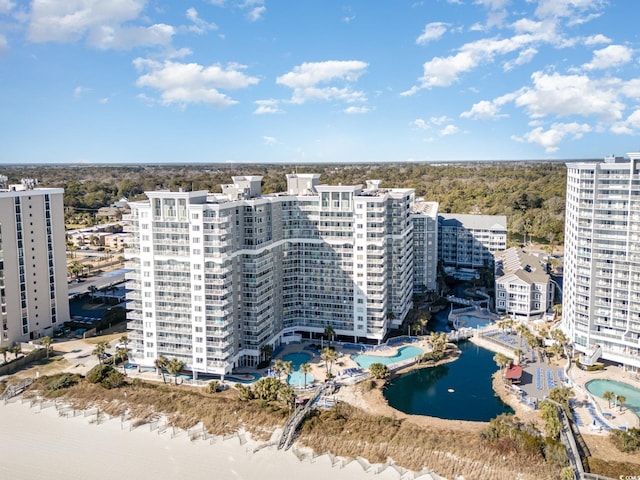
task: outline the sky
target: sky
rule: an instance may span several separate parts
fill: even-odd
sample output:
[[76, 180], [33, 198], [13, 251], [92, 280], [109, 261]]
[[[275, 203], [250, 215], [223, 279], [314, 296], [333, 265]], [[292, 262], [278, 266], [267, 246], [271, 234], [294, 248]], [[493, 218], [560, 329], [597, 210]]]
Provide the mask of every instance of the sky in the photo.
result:
[[640, 63], [636, 0], [239, 0], [0, 0], [0, 165], [27, 163], [336, 163], [482, 160], [589, 159], [640, 151]]

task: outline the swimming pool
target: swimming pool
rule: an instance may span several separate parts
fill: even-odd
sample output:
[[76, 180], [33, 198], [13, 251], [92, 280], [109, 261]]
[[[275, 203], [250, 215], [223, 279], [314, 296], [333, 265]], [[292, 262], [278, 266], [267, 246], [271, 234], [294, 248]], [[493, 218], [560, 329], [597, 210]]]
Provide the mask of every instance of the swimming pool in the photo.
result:
[[485, 327], [491, 323], [492, 323], [492, 320], [484, 317], [479, 317], [471, 315], [460, 315], [457, 317], [458, 323], [458, 328], [463, 327], [477, 328], [481, 328]]
[[640, 418], [640, 390], [632, 386], [622, 382], [610, 380], [598, 379], [587, 382], [586, 386], [587, 390], [591, 393], [603, 399], [604, 392], [609, 391], [613, 392], [616, 395], [622, 395], [627, 398], [623, 404], [626, 408], [632, 411]]
[[415, 357], [424, 353], [423, 349], [413, 346], [407, 346], [399, 348], [395, 356], [380, 356], [364, 354], [358, 354], [351, 357], [360, 367], [367, 368], [374, 363], [380, 363], [387, 365], [395, 363]]
[[311, 384], [315, 381], [313, 375], [309, 374], [304, 374], [298, 370], [303, 363], [308, 363], [312, 356], [310, 354], [302, 352], [295, 352], [283, 356], [282, 360], [286, 362], [291, 361], [293, 365], [293, 372], [288, 376], [287, 381], [288, 384], [295, 387], [303, 387]]

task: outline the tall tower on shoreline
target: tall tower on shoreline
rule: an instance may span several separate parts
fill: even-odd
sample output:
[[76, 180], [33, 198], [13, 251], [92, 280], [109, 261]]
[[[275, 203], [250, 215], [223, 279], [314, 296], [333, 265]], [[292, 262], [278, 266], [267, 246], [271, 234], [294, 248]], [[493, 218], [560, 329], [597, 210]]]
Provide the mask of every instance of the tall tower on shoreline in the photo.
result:
[[610, 156], [599, 162], [568, 163], [565, 232], [565, 256], [563, 290], [563, 329], [569, 336], [576, 350], [583, 353], [581, 361], [588, 365], [601, 358], [621, 363], [629, 370], [637, 372], [640, 368], [640, 153], [629, 153], [629, 159]]
[[10, 347], [16, 343], [29, 341], [45, 336], [53, 336], [53, 330], [69, 319], [66, 258], [65, 227], [63, 201], [63, 188], [35, 188], [35, 181], [26, 179], [19, 185], [5, 185], [0, 191], [0, 345]]

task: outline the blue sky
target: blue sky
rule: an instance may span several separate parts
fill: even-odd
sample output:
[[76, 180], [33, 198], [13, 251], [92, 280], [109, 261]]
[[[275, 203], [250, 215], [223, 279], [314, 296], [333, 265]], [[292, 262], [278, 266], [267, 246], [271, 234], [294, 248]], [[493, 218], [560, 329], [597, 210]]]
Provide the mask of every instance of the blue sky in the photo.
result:
[[104, 163], [229, 162], [262, 163], [359, 162], [598, 158], [640, 151], [640, 64], [636, 1], [630, 0], [357, 0], [353, 1], [269, 0], [0, 0], [0, 163]]

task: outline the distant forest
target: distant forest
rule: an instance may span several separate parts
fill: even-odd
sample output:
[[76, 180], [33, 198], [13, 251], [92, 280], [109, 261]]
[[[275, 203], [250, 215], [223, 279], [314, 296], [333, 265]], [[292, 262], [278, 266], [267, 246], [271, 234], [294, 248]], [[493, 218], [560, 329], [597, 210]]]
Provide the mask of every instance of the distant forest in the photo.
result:
[[201, 165], [147, 165], [131, 166], [121, 165], [99, 166], [82, 165], [30, 166], [4, 166], [0, 172], [9, 177], [10, 183], [18, 183], [22, 177], [39, 179], [40, 186], [65, 188], [65, 206], [68, 214], [89, 214], [104, 206], [109, 205], [123, 197], [133, 200], [144, 198], [144, 191], [163, 189], [207, 190], [220, 193], [220, 184], [232, 183], [231, 177], [237, 175], [263, 175], [263, 193], [286, 191], [286, 173], [320, 173], [322, 184], [364, 184], [366, 180], [380, 179], [383, 187], [399, 187], [414, 188], [417, 196], [440, 204], [439, 210], [443, 213], [507, 215], [510, 240], [519, 241], [525, 234], [543, 242], [562, 244], [564, 237], [564, 220], [566, 177], [565, 163], [553, 162], [485, 162], [479, 163], [432, 164], [409, 163], [399, 164], [362, 164], [350, 165], [332, 164], [293, 166], [289, 165], [251, 165], [247, 164]]

